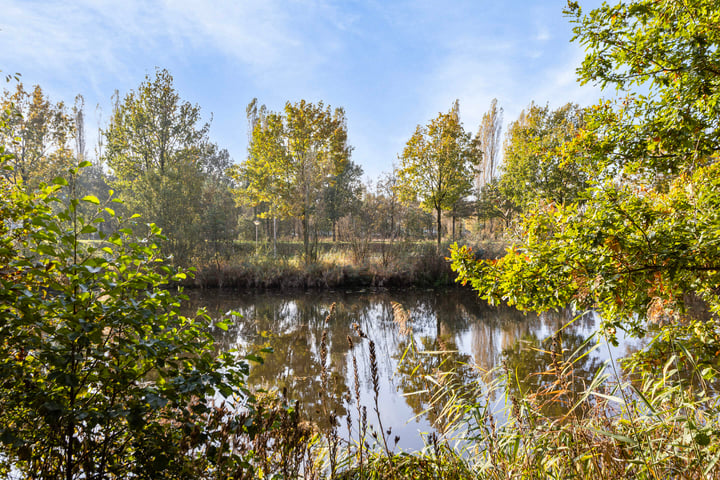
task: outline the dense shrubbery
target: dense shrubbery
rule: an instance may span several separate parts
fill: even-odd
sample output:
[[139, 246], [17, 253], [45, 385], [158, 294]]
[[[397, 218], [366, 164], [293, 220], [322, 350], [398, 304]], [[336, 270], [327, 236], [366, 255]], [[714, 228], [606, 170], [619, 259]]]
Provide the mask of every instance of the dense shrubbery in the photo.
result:
[[[240, 415], [226, 411], [219, 426], [214, 399], [226, 398], [232, 403], [251, 401], [244, 386], [247, 362], [230, 354], [217, 354], [208, 333], [209, 318], [200, 311], [193, 319], [179, 315], [181, 297], [171, 292], [173, 284], [186, 276], [166, 266], [153, 240], [160, 232], [150, 224], [148, 237], [134, 238], [130, 220], [117, 219], [121, 228], [108, 235], [101, 233], [102, 244], [84, 242], [88, 235], [97, 233], [102, 213], [115, 217], [111, 202], [100, 206], [97, 197], [76, 198], [67, 180], [59, 177], [51, 185], [32, 192], [3, 180], [0, 213], [0, 375], [3, 394], [0, 400], [0, 469], [6, 477], [13, 472], [26, 478], [190, 478], [219, 469], [237, 470], [242, 458], [218, 440]], [[96, 214], [87, 218], [79, 212], [81, 203], [95, 205]], [[8, 168], [5, 155], [1, 167]], [[252, 409], [242, 415], [247, 420]], [[71, 181], [78, 169], [71, 170]]]

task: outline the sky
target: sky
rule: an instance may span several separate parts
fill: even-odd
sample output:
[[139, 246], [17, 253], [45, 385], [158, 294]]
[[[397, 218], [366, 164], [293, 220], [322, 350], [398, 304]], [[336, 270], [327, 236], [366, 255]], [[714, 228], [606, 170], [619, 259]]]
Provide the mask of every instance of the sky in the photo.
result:
[[[417, 124], [425, 124], [459, 100], [461, 118], [467, 131], [476, 132], [494, 97], [504, 110], [504, 130], [532, 101], [556, 108], [568, 102], [590, 105], [604, 94], [596, 86], [577, 84], [575, 71], [584, 56], [582, 45], [571, 43], [572, 25], [562, 12], [565, 0], [407, 0], [316, 0], [0, 0], [0, 70], [5, 74], [18, 72], [26, 89], [38, 83], [52, 100], [72, 104], [77, 93], [84, 96], [89, 138], [108, 121], [112, 95], [117, 89], [121, 98], [159, 68], [169, 69], [181, 98], [201, 107], [204, 120], [211, 120], [210, 138], [242, 163], [247, 151], [246, 105], [254, 98], [276, 112], [286, 103], [303, 99], [345, 109], [353, 161], [363, 167], [365, 179], [375, 181], [382, 173], [390, 171]], [[584, 11], [600, 4], [598, 0], [581, 0]]]

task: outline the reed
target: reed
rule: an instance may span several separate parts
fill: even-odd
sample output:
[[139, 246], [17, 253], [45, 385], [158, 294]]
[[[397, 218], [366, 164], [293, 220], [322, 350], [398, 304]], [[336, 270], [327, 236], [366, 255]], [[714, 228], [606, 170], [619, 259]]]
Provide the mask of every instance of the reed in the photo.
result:
[[[420, 352], [412, 339], [412, 317], [400, 304], [393, 305], [395, 324], [410, 341], [400, 362], [409, 362], [426, 383], [428, 411], [432, 410], [436, 431], [426, 437], [426, 447], [416, 452], [399, 452], [390, 446], [391, 428], [385, 429], [379, 397], [379, 371], [377, 353], [374, 342], [356, 322], [349, 333], [351, 389], [345, 396], [347, 439], [340, 439], [338, 413], [330, 409], [330, 369], [335, 368], [328, 356], [331, 339], [324, 328], [319, 347], [322, 415], [328, 415], [330, 428], [323, 432], [302, 419], [301, 406], [279, 394], [260, 396], [253, 417], [236, 418], [233, 424], [253, 426], [234, 430], [227, 427], [231, 412], [221, 409], [211, 415], [215, 433], [203, 447], [194, 442], [193, 447], [228, 455], [227, 470], [238, 478], [249, 478], [262, 474], [265, 478], [340, 479], [459, 479], [558, 478], [720, 479], [720, 374], [715, 363], [702, 360], [692, 345], [682, 338], [666, 339], [668, 355], [657, 369], [648, 368], [647, 357], [638, 355], [624, 365], [629, 374], [621, 375], [614, 358], [606, 361], [586, 384], [577, 380], [578, 362], [597, 349], [607, 346], [594, 335], [570, 351], [562, 331], [553, 334], [546, 349], [538, 348], [549, 360], [545, 371], [533, 372], [531, 376], [542, 380], [534, 390], [515, 388], [523, 379], [504, 362], [491, 371], [480, 371], [470, 384], [457, 370], [447, 369], [447, 362], [428, 362], [429, 367], [419, 364], [434, 354], [446, 358], [448, 352]], [[377, 432], [368, 425], [368, 406], [361, 403], [359, 357], [367, 354], [373, 391], [372, 408], [377, 418]], [[223, 478], [219, 471], [205, 478]], [[325, 320], [331, 323], [334, 305]]]
[[186, 287], [207, 288], [281, 289], [318, 289], [348, 287], [362, 287], [450, 286], [455, 283], [449, 264], [442, 255], [438, 255], [433, 244], [404, 242], [379, 246], [366, 246], [367, 250], [355, 251], [348, 243], [321, 249], [315, 262], [305, 263], [299, 253], [275, 254], [262, 248], [255, 251], [240, 251], [221, 261], [196, 263], [196, 277], [186, 283]]

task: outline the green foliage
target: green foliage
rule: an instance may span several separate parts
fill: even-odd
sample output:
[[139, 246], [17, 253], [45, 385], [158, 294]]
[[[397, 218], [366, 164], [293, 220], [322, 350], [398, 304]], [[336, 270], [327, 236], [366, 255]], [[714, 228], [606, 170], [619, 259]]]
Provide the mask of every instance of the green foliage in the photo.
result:
[[231, 173], [240, 187], [237, 192], [240, 199], [254, 206], [266, 203], [269, 209], [265, 215], [301, 219], [306, 262], [311, 260], [310, 231], [314, 226], [312, 221], [321, 203], [325, 191], [333, 186], [338, 176], [353, 173], [353, 169], [348, 167], [351, 148], [347, 143], [347, 125], [344, 111], [340, 107], [334, 110], [320, 102], [316, 105], [303, 100], [294, 104], [287, 102], [283, 113], [267, 112], [264, 107], [260, 108], [263, 116], [252, 125], [252, 133], [247, 160]]
[[[245, 398], [244, 379], [248, 370], [247, 363], [231, 354], [217, 354], [208, 333], [209, 318], [201, 311], [194, 318], [179, 315], [181, 298], [168, 290], [169, 284], [187, 276], [166, 266], [154, 242], [160, 229], [150, 223], [147, 236], [134, 241], [130, 223], [118, 218], [121, 228], [108, 236], [97, 229], [105, 214], [115, 218], [113, 203], [101, 204], [96, 196], [74, 197], [66, 179], [58, 178], [38, 192], [28, 192], [3, 179], [0, 200], [0, 377], [3, 393], [0, 403], [0, 471], [7, 476], [12, 469], [30, 478], [198, 478], [223, 466], [236, 469], [238, 458], [229, 447], [218, 442], [219, 431], [234, 422], [232, 412], [223, 413], [224, 423], [218, 424], [212, 398], [220, 394], [231, 399]], [[95, 206], [95, 214], [88, 218], [79, 213], [81, 203]], [[102, 243], [83, 241], [91, 234], [99, 234]], [[3, 157], [2, 167], [7, 168], [8, 157]]]
[[585, 189], [587, 176], [581, 164], [568, 158], [562, 148], [565, 143], [574, 138], [578, 131], [583, 128], [584, 111], [575, 105], [568, 104], [552, 112], [548, 106], [541, 107], [533, 103], [521, 113], [518, 120], [510, 124], [505, 142], [504, 158], [501, 176], [498, 187], [503, 196], [522, 211], [529, 211], [538, 202], [553, 202], [562, 204], [576, 200], [579, 192]]
[[481, 154], [470, 133], [466, 133], [459, 118], [458, 102], [446, 115], [441, 113], [426, 126], [418, 125], [415, 132], [408, 142], [400, 158], [401, 164], [397, 172], [398, 182], [397, 188], [401, 200], [406, 203], [419, 200], [422, 208], [427, 212], [436, 211], [437, 245], [439, 253], [441, 240], [441, 210], [452, 210], [459, 200], [468, 195], [472, 188], [472, 180], [481, 158]]
[[0, 144], [4, 145], [7, 152], [13, 156], [7, 162], [13, 169], [2, 171], [2, 176], [14, 183], [24, 183], [29, 190], [36, 187], [42, 182], [50, 182], [54, 177], [63, 173], [72, 163], [72, 154], [68, 145], [74, 133], [74, 125], [62, 102], [52, 104], [39, 85], [34, 86], [32, 92], [27, 92], [19, 81], [14, 92], [5, 91], [0, 102]]
[[[599, 103], [590, 110], [584, 127], [558, 149], [560, 162], [571, 162], [587, 175], [588, 185], [573, 202], [543, 203], [526, 214], [519, 242], [497, 261], [477, 261], [468, 247], [453, 247], [452, 260], [460, 281], [471, 283], [485, 299], [508, 302], [526, 310], [543, 311], [571, 306], [578, 310], [596, 308], [603, 320], [603, 333], [613, 342], [618, 327], [639, 335], [652, 331], [655, 337], [626, 363], [636, 376], [631, 384], [600, 369], [581, 394], [571, 386], [582, 350], [552, 361], [553, 383], [527, 396], [510, 398], [507, 423], [500, 429], [488, 428], [487, 413], [476, 409], [475, 418], [482, 419], [473, 443], [486, 445], [479, 472], [502, 478], [516, 475], [565, 477], [718, 478], [717, 358], [720, 353], [719, 317], [720, 195], [720, 124], [720, 64], [717, 2], [698, 0], [688, 2], [633, 1], [603, 6], [584, 16], [575, 2], [569, 2], [568, 13], [574, 17], [576, 38], [588, 49], [579, 73], [582, 81], [614, 86], [625, 95], [619, 101]], [[571, 411], [559, 418], [547, 417], [547, 406], [563, 396]], [[452, 411], [472, 411], [473, 406], [455, 404]]]
[[341, 218], [349, 215], [358, 213], [360, 205], [362, 189], [361, 178], [363, 171], [361, 167], [349, 160], [339, 174], [335, 175], [330, 184], [325, 190], [322, 202], [322, 216], [330, 221], [332, 233], [333, 241], [337, 240], [337, 223]]
[[[641, 2], [601, 7], [583, 18], [577, 9], [575, 34], [589, 50], [580, 72], [581, 78], [626, 88], [641, 87], [650, 93], [630, 93], [621, 101], [594, 106], [586, 128], [561, 148], [580, 165], [596, 164], [591, 186], [582, 192], [577, 203], [547, 205], [528, 214], [524, 223], [522, 241], [498, 261], [475, 262], [467, 248], [456, 248], [452, 257], [461, 281], [470, 282], [486, 299], [506, 301], [526, 309], [542, 311], [572, 304], [579, 308], [598, 308], [610, 334], [619, 327], [641, 334], [647, 329], [646, 319], [665, 326], [666, 331], [689, 339], [709, 357], [719, 352], [717, 315], [720, 310], [718, 266], [720, 225], [720, 189], [717, 152], [720, 148], [718, 104], [720, 97], [720, 74], [710, 66], [717, 65], [720, 40], [716, 27], [717, 11], [706, 17], [710, 3], [697, 0], [688, 4]], [[688, 300], [697, 296], [714, 315], [704, 320], [686, 307]], [[682, 326], [690, 324], [707, 333], [697, 336]]]
[[174, 263], [181, 265], [188, 263], [201, 242], [201, 218], [204, 214], [203, 191], [214, 157], [218, 155], [217, 148], [208, 141], [209, 124], [200, 124], [200, 108], [187, 102], [182, 102], [173, 85], [172, 77], [167, 70], [158, 70], [154, 78], [146, 77], [137, 90], [129, 93], [117, 104], [109, 125], [103, 133], [107, 141], [104, 159], [116, 177], [115, 186], [124, 200], [128, 211], [141, 214], [145, 219], [152, 219], [161, 228], [166, 238], [160, 242], [166, 254], [172, 255]]
[[499, 183], [498, 179], [494, 179], [484, 185], [480, 190], [476, 206], [479, 219], [488, 220], [498, 218], [504, 221], [506, 227], [508, 227], [514, 215], [519, 212], [518, 206], [500, 192]]

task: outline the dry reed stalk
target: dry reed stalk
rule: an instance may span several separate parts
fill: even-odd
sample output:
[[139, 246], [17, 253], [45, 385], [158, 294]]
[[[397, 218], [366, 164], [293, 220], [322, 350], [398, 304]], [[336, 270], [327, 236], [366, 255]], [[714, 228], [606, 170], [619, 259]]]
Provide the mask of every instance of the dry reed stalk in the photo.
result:
[[398, 327], [399, 333], [404, 336], [408, 336], [412, 333], [412, 329], [409, 324], [410, 322], [410, 316], [406, 309], [398, 302], [391, 302], [392, 309], [393, 313], [393, 320]]
[[[348, 334], [347, 339], [352, 357], [352, 361], [354, 385], [355, 400], [358, 417], [358, 457], [360, 478], [362, 478], [363, 458], [364, 430], [364, 426], [360, 396], [360, 385], [359, 372], [357, 362], [357, 358], [354, 349], [354, 343], [351, 337]], [[358, 324], [354, 323], [354, 327]]]
[[388, 446], [386, 435], [382, 422], [379, 407], [379, 375], [375, 343], [373, 340], [369, 340], [369, 352], [371, 372], [371, 377], [374, 395], [375, 412], [377, 417], [380, 433], [390, 465], [393, 466], [392, 458], [392, 454]]
[[337, 415], [331, 408], [329, 400], [332, 392], [329, 380], [328, 337], [328, 333], [327, 326], [331, 320], [337, 304], [333, 303], [330, 307], [328, 314], [325, 319], [326, 328], [324, 328], [321, 335], [320, 350], [320, 390], [318, 393], [323, 411], [322, 413], [327, 417], [331, 431], [327, 434], [328, 450], [328, 459], [330, 466], [330, 477], [334, 478], [337, 466], [337, 453], [339, 442], [339, 437], [337, 432], [338, 424]]

